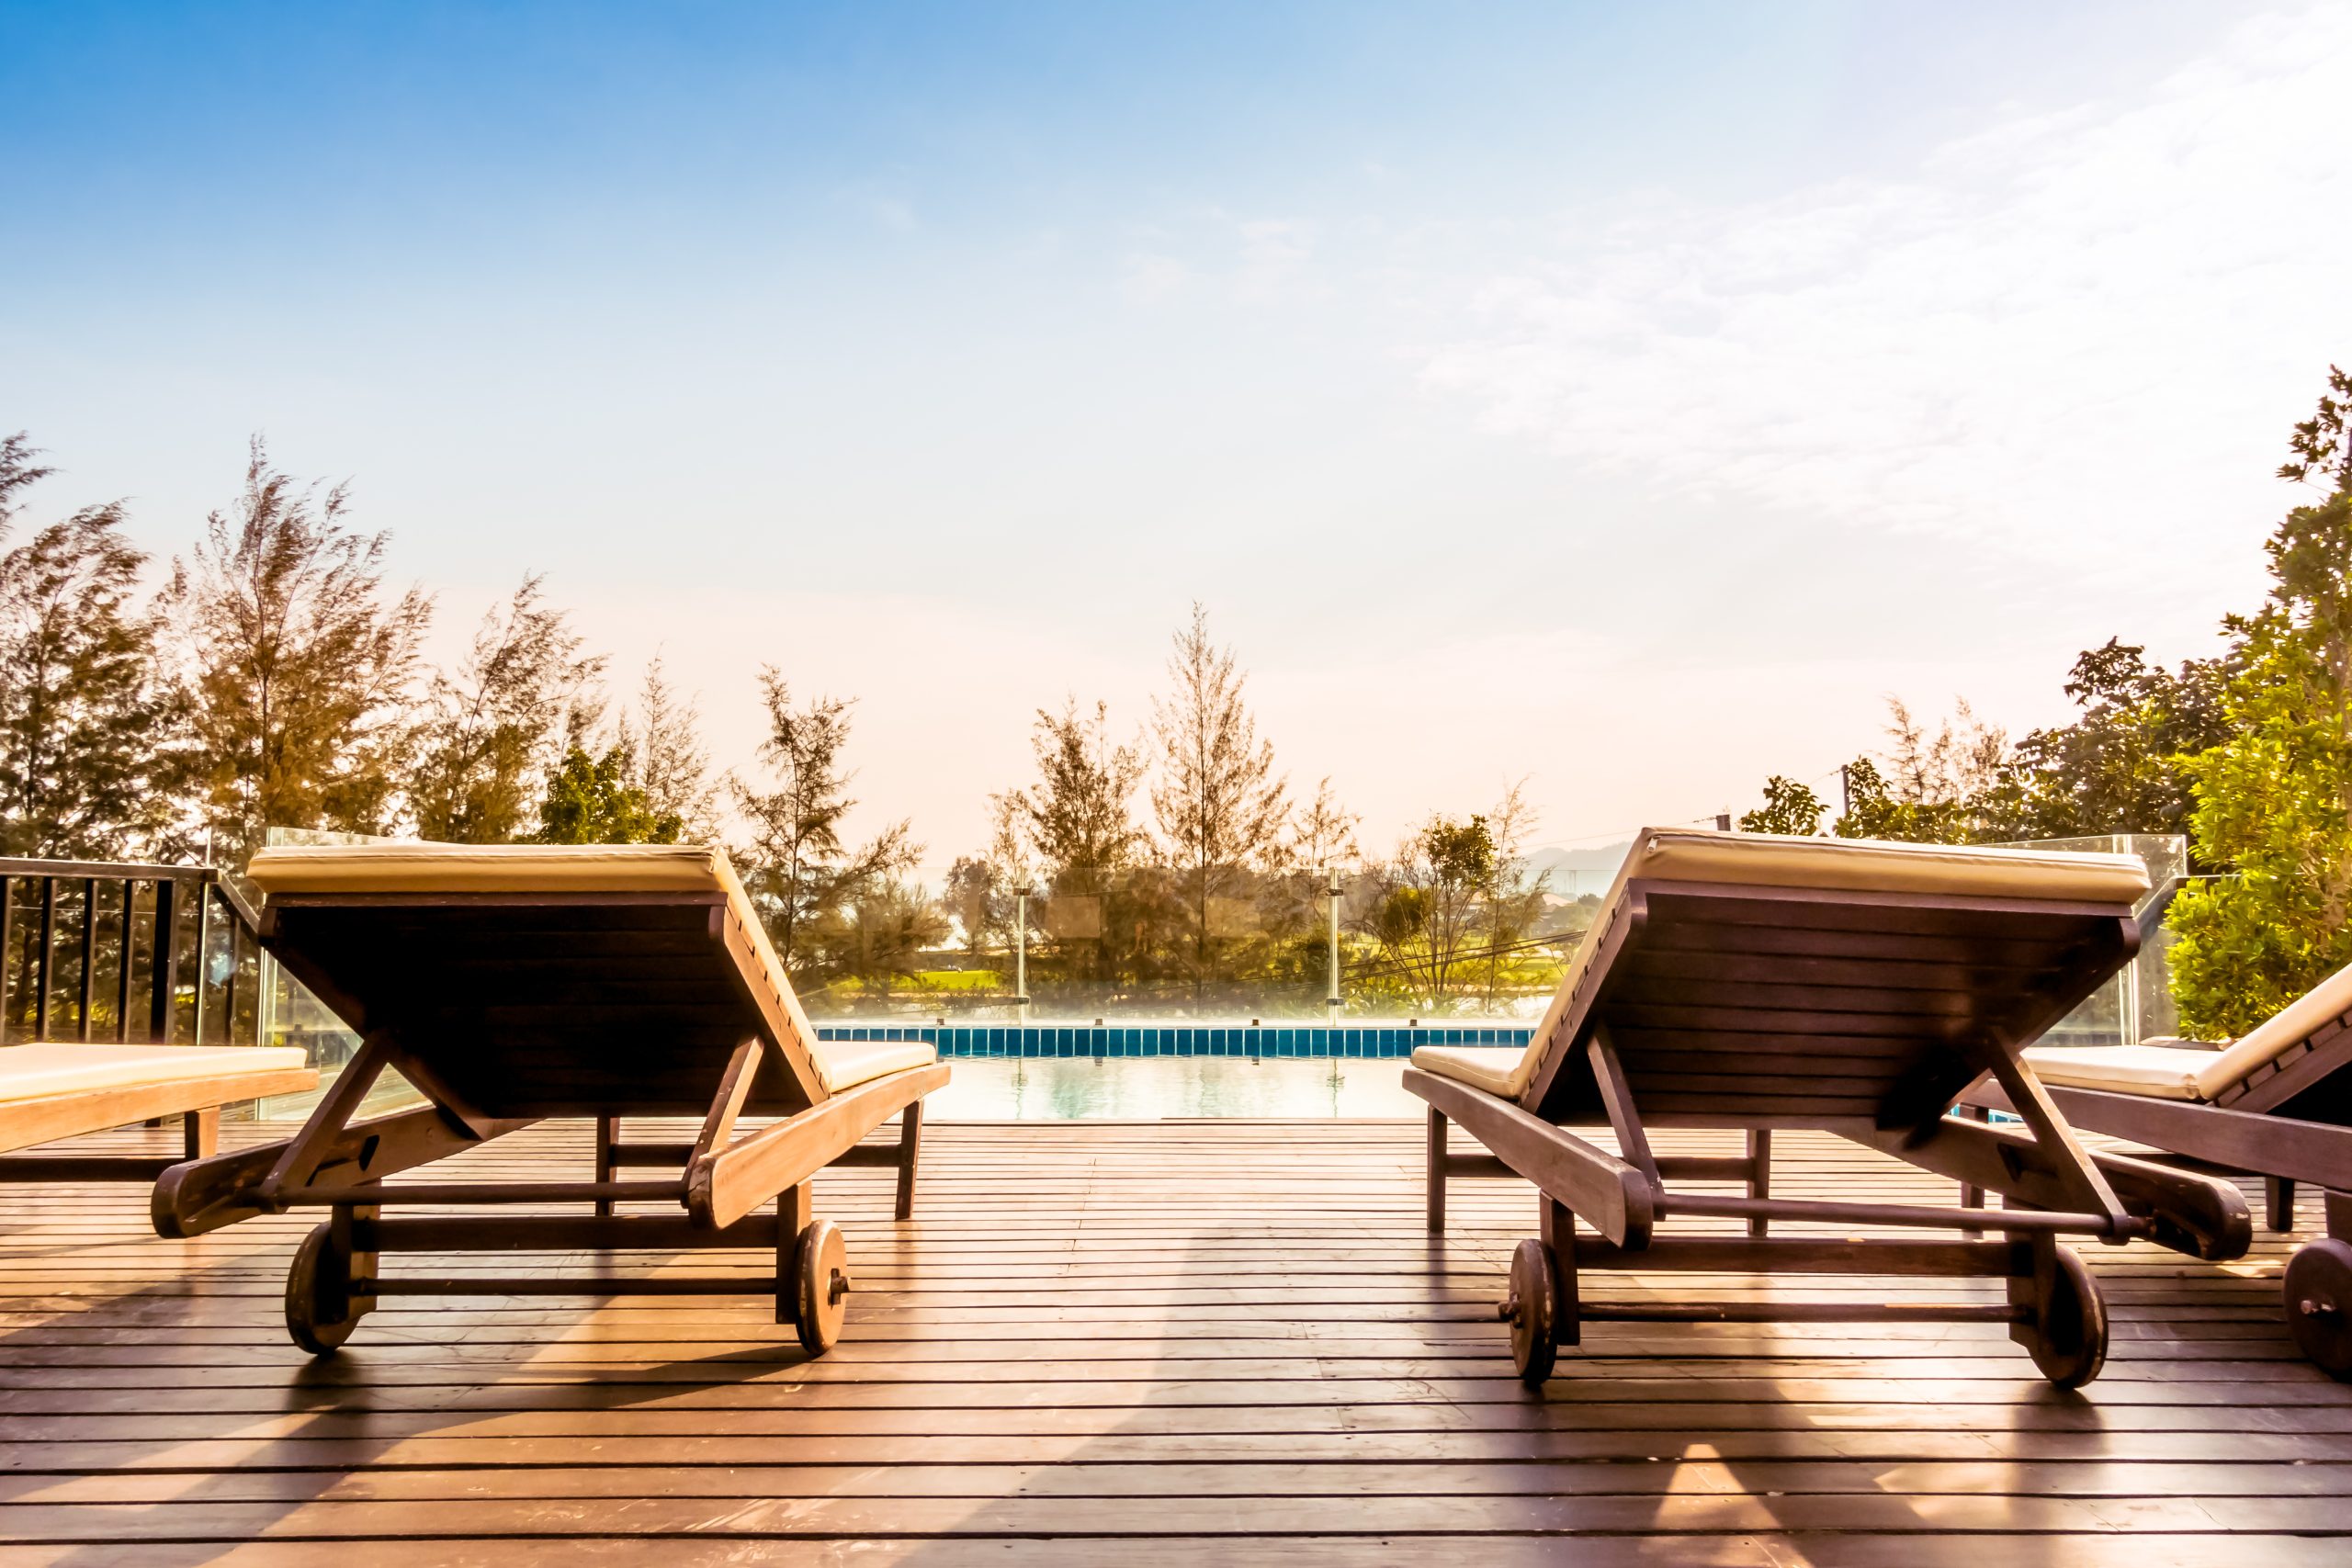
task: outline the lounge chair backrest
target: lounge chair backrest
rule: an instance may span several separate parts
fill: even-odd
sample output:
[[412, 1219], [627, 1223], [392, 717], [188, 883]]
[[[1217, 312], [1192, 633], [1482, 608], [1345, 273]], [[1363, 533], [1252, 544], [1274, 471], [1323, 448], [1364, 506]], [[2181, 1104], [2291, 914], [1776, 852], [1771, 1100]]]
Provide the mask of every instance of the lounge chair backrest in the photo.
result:
[[2352, 965], [2346, 965], [2259, 1026], [2222, 1049], [2209, 1065], [2201, 1065], [2194, 1076], [2199, 1093], [2208, 1100], [2225, 1104], [2234, 1098], [2233, 1091], [2263, 1076], [2308, 1045], [2319, 1045], [2346, 1027], [2346, 1016], [2352, 1013]]
[[1988, 1034], [2027, 1040], [2081, 1001], [2130, 957], [2137, 939], [2129, 914], [2150, 883], [2136, 857], [1652, 829], [1640, 834], [1513, 1077], [1516, 1099], [1555, 1121], [1600, 1114], [1589, 1070], [1560, 1071], [1568, 1049], [1605, 1025], [1644, 1111], [1661, 1120], [1771, 1112], [1792, 1122], [1882, 1117], [1897, 1095], [1948, 1101], [1975, 1073], [1965, 1046]]
[[741, 1040], [754, 1032], [769, 1042], [749, 1108], [763, 1114], [800, 1111], [826, 1094], [815, 1036], [740, 881], [721, 851], [710, 846], [465, 846], [403, 843], [266, 849], [254, 855], [247, 875], [266, 896], [265, 936], [284, 964], [358, 1032], [391, 1026], [404, 1047], [459, 1095], [490, 1115], [679, 1114], [701, 1116], [725, 1064]]

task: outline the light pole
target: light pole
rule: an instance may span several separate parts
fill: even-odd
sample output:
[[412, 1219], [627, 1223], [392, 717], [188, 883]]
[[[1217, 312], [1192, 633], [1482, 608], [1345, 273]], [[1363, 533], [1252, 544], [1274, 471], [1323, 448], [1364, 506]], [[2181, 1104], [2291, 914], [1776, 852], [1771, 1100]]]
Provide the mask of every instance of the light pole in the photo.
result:
[[1341, 1004], [1340, 959], [1340, 909], [1342, 888], [1340, 872], [1337, 865], [1328, 866], [1329, 923], [1329, 957], [1327, 1006], [1329, 1021], [1336, 1025], [1340, 1015]]
[[1019, 1023], [1025, 1027], [1029, 1021], [1029, 998], [1026, 988], [1025, 964], [1026, 903], [1033, 890], [1031, 885], [1023, 884], [1016, 887], [1016, 956], [1015, 1001]]

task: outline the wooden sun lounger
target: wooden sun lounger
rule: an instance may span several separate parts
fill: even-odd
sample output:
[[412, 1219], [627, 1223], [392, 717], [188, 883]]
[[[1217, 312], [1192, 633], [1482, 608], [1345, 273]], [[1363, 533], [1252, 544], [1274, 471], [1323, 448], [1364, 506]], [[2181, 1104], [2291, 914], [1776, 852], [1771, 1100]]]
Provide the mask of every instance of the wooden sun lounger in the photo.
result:
[[[2326, 1237], [2303, 1246], [2290, 1259], [2283, 1288], [2286, 1322], [2309, 1359], [2338, 1377], [2352, 1376], [2352, 966], [2346, 966], [2245, 1036], [2222, 1047], [2165, 1040], [2109, 1047], [2043, 1047], [2027, 1051], [2025, 1058], [2069, 1121], [2079, 1127], [2219, 1168], [2265, 1177], [2271, 1229], [2291, 1230], [2296, 1183], [2322, 1189]], [[2012, 1109], [2001, 1085], [1985, 1083], [1968, 1092], [1967, 1102], [1986, 1109]]]
[[[2079, 1387], [2100, 1371], [2109, 1335], [2097, 1283], [2060, 1235], [2154, 1240], [2205, 1258], [2239, 1257], [2250, 1242], [2250, 1219], [2234, 1187], [2152, 1164], [2086, 1153], [2019, 1053], [2131, 958], [2139, 938], [2131, 908], [2148, 885], [2137, 860], [1651, 829], [1642, 834], [1525, 1053], [1423, 1046], [1404, 1074], [1405, 1087], [1429, 1101], [1429, 1227], [1442, 1232], [1448, 1177], [1519, 1175], [1542, 1190], [1542, 1235], [1517, 1249], [1503, 1311], [1522, 1379], [1538, 1387], [1582, 1321], [2000, 1321], [2054, 1384]], [[1830, 1304], [1588, 1300], [1583, 1275], [1615, 1269], [1985, 1277], [2007, 1281], [2006, 1303]], [[1770, 1196], [1770, 1134], [1781, 1128], [1825, 1129], [2006, 1197], [2002, 1211]], [[1648, 1129], [1697, 1126], [1744, 1130], [1745, 1152], [1720, 1158], [1654, 1156]], [[2011, 1131], [1947, 1114], [1958, 1094], [1986, 1072], [2008, 1090], [2027, 1127]], [[1772, 1235], [1781, 1221], [1962, 1231], [1959, 1239]], [[1680, 1217], [1744, 1223], [1747, 1234], [1658, 1235], [1660, 1221]], [[1448, 1153], [1449, 1121], [1478, 1138], [1491, 1157]], [[1583, 1124], [1612, 1129], [1615, 1154], [1566, 1130]], [[1684, 1182], [1736, 1183], [1745, 1196], [1690, 1193]]]
[[[330, 1214], [300, 1248], [288, 1280], [288, 1328], [304, 1349], [329, 1354], [379, 1300], [391, 1295], [774, 1293], [777, 1322], [791, 1322], [812, 1354], [837, 1338], [850, 1281], [839, 1229], [810, 1213], [808, 1179], [826, 1166], [887, 1164], [898, 1169], [897, 1215], [910, 1216], [923, 1097], [949, 1077], [929, 1044], [832, 1044], [818, 1042], [724, 854], [697, 846], [474, 847], [404, 844], [263, 851], [248, 873], [267, 896], [259, 928], [263, 945], [362, 1037], [361, 1048], [293, 1139], [175, 1166], [156, 1184], [153, 1220], [164, 1235], [191, 1236], [262, 1213], [314, 1206]], [[390, 1253], [764, 1248], [776, 1259], [774, 1276], [399, 1277], [378, 1267]], [[581, 1182], [516, 1182], [461, 1161], [440, 1180], [385, 1184], [383, 1178], [470, 1150], [550, 1116], [594, 1119], [594, 1169]], [[425, 1107], [355, 1122], [354, 1113], [384, 1071], [396, 1070], [429, 1100]], [[623, 1118], [698, 1118], [691, 1142], [624, 1142]], [[386, 1214], [399, 1205], [582, 1204], [571, 1213]], [[895, 1114], [901, 1122], [896, 1148], [861, 1148], [861, 1140]], [[783, 1118], [747, 1132], [743, 1117]]]
[[17, 1154], [14, 1152], [127, 1124], [178, 1117], [184, 1128], [184, 1159], [209, 1156], [217, 1146], [220, 1107], [227, 1104], [313, 1089], [318, 1081], [300, 1048], [32, 1043], [0, 1048], [0, 1182], [119, 1180], [154, 1181], [175, 1160], [159, 1156]]

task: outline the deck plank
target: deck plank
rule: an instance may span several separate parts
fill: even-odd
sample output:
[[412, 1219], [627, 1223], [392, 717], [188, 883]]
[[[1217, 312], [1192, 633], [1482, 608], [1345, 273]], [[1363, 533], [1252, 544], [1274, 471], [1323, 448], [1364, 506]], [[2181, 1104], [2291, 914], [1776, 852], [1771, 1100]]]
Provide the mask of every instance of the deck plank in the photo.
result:
[[[187, 1562], [449, 1568], [519, 1560], [537, 1540], [575, 1562], [685, 1567], [741, 1560], [746, 1542], [798, 1541], [794, 1561], [878, 1562], [1375, 1562], [1467, 1549], [1484, 1563], [1556, 1562], [1577, 1538], [1590, 1562], [1977, 1567], [1986, 1551], [2052, 1568], [2341, 1561], [2352, 1529], [2352, 1391], [2303, 1364], [2280, 1326], [2276, 1281], [2294, 1239], [2264, 1235], [2241, 1263], [2204, 1266], [2146, 1247], [2086, 1248], [2117, 1320], [2109, 1373], [2080, 1395], [2052, 1393], [1998, 1329], [1981, 1325], [1593, 1325], [1540, 1399], [1516, 1385], [1491, 1309], [1510, 1248], [1534, 1224], [1532, 1194], [1518, 1182], [1457, 1182], [1445, 1238], [1422, 1235], [1418, 1124], [1220, 1122], [933, 1125], [918, 1220], [892, 1224], [887, 1170], [821, 1177], [818, 1210], [843, 1223], [858, 1283], [842, 1344], [812, 1363], [755, 1298], [402, 1298], [365, 1321], [341, 1358], [313, 1367], [286, 1340], [278, 1313], [284, 1265], [308, 1218], [268, 1217], [182, 1244], [153, 1237], [138, 1188], [0, 1189], [0, 1567]], [[1830, 1138], [1782, 1135], [1776, 1193], [1949, 1202], [1951, 1186]], [[1639, 1275], [1607, 1292], [1941, 1301], [1992, 1290], [1985, 1282]], [[584, 1127], [548, 1123], [465, 1157], [485, 1174], [576, 1179], [587, 1159]], [[115, 1153], [161, 1146], [167, 1134], [130, 1131], [85, 1142]], [[1667, 1135], [1661, 1152], [1726, 1152], [1728, 1134]], [[578, 1269], [579, 1257], [515, 1254], [498, 1271]], [[482, 1259], [401, 1258], [394, 1268], [488, 1273]], [[762, 1258], [715, 1254], [690, 1270], [755, 1272]], [[624, 1272], [690, 1267], [646, 1254]]]

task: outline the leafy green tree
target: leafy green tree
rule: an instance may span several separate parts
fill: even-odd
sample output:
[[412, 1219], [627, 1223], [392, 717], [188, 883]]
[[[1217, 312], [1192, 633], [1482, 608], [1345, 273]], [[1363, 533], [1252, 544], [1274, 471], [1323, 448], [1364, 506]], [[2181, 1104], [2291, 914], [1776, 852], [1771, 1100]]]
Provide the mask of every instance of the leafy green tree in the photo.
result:
[[272, 467], [258, 437], [252, 443], [243, 493], [231, 510], [212, 513], [190, 562], [176, 562], [162, 602], [173, 629], [193, 740], [190, 761], [196, 808], [231, 863], [243, 863], [269, 825], [381, 833], [390, 828], [412, 751], [408, 701], [432, 604], [419, 589], [390, 594], [382, 578], [389, 534], [361, 535], [349, 528], [347, 489], [304, 486]]
[[1524, 842], [1536, 824], [1533, 809], [1525, 800], [1523, 781], [1514, 784], [1488, 813], [1487, 827], [1491, 851], [1482, 895], [1483, 932], [1487, 953], [1486, 1001], [1491, 1010], [1500, 988], [1509, 954], [1535, 929], [1544, 912], [1548, 874], [1531, 868], [1523, 853]]
[[617, 745], [594, 757], [577, 743], [569, 746], [561, 761], [548, 777], [537, 810], [538, 828], [526, 841], [552, 844], [671, 843], [680, 841], [683, 825], [678, 814], [659, 809], [642, 789], [629, 783], [630, 757]]
[[[146, 558], [125, 540], [119, 503], [85, 508], [0, 555], [0, 852], [41, 857], [123, 858], [136, 850], [161, 853], [171, 821], [171, 703], [158, 674], [155, 617], [133, 604]], [[20, 434], [0, 440], [0, 538], [4, 540], [22, 491], [51, 470], [33, 466], [33, 452]]]
[[904, 819], [888, 827], [873, 840], [853, 851], [842, 835], [847, 817], [856, 803], [846, 792], [854, 776], [841, 763], [851, 733], [850, 702], [824, 697], [796, 707], [786, 681], [770, 666], [759, 676], [770, 730], [758, 753], [772, 777], [771, 788], [756, 788], [739, 778], [732, 783], [737, 806], [751, 827], [751, 840], [739, 857], [748, 890], [760, 908], [779, 955], [787, 965], [817, 959], [817, 923], [887, 878], [910, 869], [922, 852]]
[[894, 877], [878, 877], [843, 905], [826, 912], [818, 921], [816, 940], [826, 970], [855, 979], [862, 993], [887, 997], [896, 982], [915, 976], [922, 954], [945, 942], [948, 927], [937, 906], [919, 888]]
[[1463, 821], [1436, 814], [1403, 842], [1394, 859], [1367, 868], [1357, 929], [1375, 944], [1384, 966], [1410, 979], [1415, 991], [1441, 1010], [1467, 986], [1476, 986], [1476, 970], [1464, 971], [1475, 957], [1487, 897], [1496, 881], [1500, 862], [1487, 816], [1476, 814]]
[[2143, 648], [2112, 639], [2078, 656], [2064, 689], [2082, 712], [2072, 726], [2033, 731], [2018, 742], [1994, 786], [1982, 796], [1983, 836], [1994, 840], [2070, 838], [2119, 833], [2179, 834], [2188, 832], [2192, 806], [2191, 759], [2227, 738], [2230, 727], [2221, 700], [2229, 674], [2227, 660], [2186, 660], [2176, 673], [2145, 660]]
[[2312, 484], [2331, 494], [2341, 494], [2346, 483], [2347, 465], [2352, 465], [2352, 374], [2331, 364], [2326, 392], [2323, 394], [2313, 417], [2294, 426], [2290, 441], [2291, 458], [2278, 470], [2278, 477], [2295, 482]]
[[1871, 756], [1858, 757], [1843, 770], [1846, 807], [1831, 827], [1836, 836], [1922, 842], [1972, 842], [1987, 839], [1984, 802], [1999, 779], [2007, 747], [2004, 731], [1977, 720], [1965, 701], [1931, 734], [1901, 700], [1890, 697], [1886, 771]]
[[1808, 785], [1772, 774], [1764, 785], [1765, 805], [1740, 817], [1737, 826], [1742, 832], [1809, 836], [1817, 833], [1827, 806]]
[[565, 613], [544, 604], [542, 576], [528, 575], [508, 601], [484, 615], [464, 663], [433, 677], [427, 716], [417, 731], [417, 755], [410, 784], [410, 805], [422, 838], [462, 843], [499, 843], [516, 839], [529, 826], [535, 786], [555, 762], [565, 728], [584, 686], [602, 671], [603, 660], [580, 654], [582, 639], [571, 629]]
[[[2192, 825], [2198, 855], [2233, 874], [2190, 885], [2172, 905], [2172, 975], [2184, 1028], [2197, 1036], [2233, 1035], [2252, 1028], [2352, 959], [2352, 445], [2340, 451], [2346, 404], [2332, 394], [2313, 420], [2297, 427], [2285, 477], [2333, 486], [2324, 502], [2292, 509], [2265, 546], [2272, 588], [2259, 612], [2224, 621], [2233, 639], [2233, 671], [2221, 699], [2231, 735], [2189, 763], [2196, 792]], [[2341, 371], [2331, 371], [2331, 394], [2352, 393]]]

